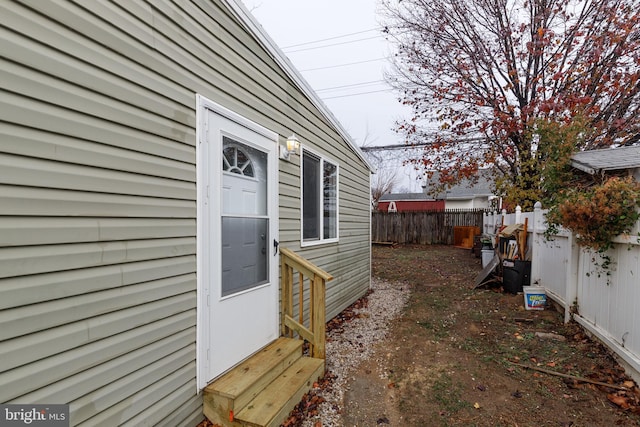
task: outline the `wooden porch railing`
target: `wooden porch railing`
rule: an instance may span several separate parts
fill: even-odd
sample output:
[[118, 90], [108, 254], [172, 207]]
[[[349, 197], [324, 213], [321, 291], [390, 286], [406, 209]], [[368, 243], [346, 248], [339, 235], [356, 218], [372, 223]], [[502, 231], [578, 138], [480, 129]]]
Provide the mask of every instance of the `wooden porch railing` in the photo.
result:
[[[293, 337], [294, 332], [310, 343], [310, 352], [312, 357], [325, 359], [325, 298], [326, 282], [334, 279], [331, 275], [287, 248], [280, 248], [281, 257], [282, 303], [282, 317], [281, 321], [282, 335]], [[294, 283], [298, 284], [298, 308], [296, 321], [294, 310]], [[305, 312], [308, 312], [308, 326], [305, 326]], [[309, 297], [306, 300], [309, 305], [305, 306], [305, 295]], [[298, 274], [295, 278], [294, 269]]]

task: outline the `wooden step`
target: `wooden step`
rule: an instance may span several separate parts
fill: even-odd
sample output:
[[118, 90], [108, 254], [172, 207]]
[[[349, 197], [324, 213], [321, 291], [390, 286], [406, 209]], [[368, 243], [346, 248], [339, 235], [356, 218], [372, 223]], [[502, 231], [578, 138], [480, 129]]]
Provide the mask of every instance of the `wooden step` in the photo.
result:
[[324, 359], [304, 357], [299, 359], [272, 382], [245, 407], [236, 416], [237, 421], [246, 425], [262, 427], [278, 427], [284, 422], [288, 415], [301, 400], [304, 394], [312, 388], [315, 381], [324, 375]]
[[205, 388], [204, 397], [204, 414], [212, 422], [223, 426], [240, 425], [232, 422], [237, 413], [243, 408], [275, 379], [302, 357], [302, 341], [283, 337], [276, 340], [237, 366]]

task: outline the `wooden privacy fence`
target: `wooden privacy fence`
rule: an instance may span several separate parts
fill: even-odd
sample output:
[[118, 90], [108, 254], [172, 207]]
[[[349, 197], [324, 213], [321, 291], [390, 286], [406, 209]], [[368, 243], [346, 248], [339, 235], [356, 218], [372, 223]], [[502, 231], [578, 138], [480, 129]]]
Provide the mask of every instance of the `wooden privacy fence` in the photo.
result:
[[450, 245], [454, 244], [454, 227], [477, 227], [482, 231], [484, 211], [483, 209], [475, 209], [471, 210], [457, 210], [391, 213], [378, 211], [372, 212], [372, 242], [393, 242], [401, 244], [445, 244]]

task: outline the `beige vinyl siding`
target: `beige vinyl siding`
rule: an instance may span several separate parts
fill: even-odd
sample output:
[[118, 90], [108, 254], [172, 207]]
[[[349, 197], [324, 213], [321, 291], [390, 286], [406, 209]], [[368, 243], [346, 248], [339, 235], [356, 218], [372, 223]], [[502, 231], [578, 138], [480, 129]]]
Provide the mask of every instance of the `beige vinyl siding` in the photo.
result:
[[369, 171], [356, 154], [335, 141], [322, 142], [306, 140], [300, 136], [303, 145], [339, 165], [339, 242], [300, 248], [301, 219], [300, 164], [300, 156], [294, 156], [292, 162], [281, 162], [280, 201], [280, 241], [333, 275], [335, 279], [327, 283], [327, 319], [334, 317], [366, 292], [370, 285], [370, 224]]
[[[328, 289], [328, 316], [333, 316], [366, 291], [369, 284], [369, 170], [331, 124], [220, 0], [168, 1], [30, 1], [0, 2], [0, 385], [0, 402], [70, 403], [72, 425], [194, 425], [202, 419], [202, 400], [196, 389], [196, 127], [195, 97], [198, 93], [285, 137], [295, 132], [306, 145], [335, 159], [340, 166], [340, 243], [308, 248], [300, 252], [335, 276]], [[300, 165], [295, 162], [280, 161], [280, 241], [287, 246], [300, 250]]]

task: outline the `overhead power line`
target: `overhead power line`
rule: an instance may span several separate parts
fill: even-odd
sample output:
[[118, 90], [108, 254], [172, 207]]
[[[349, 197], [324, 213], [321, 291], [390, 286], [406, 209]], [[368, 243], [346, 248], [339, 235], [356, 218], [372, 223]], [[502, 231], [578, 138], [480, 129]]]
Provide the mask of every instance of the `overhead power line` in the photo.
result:
[[376, 59], [366, 60], [354, 62], [320, 67], [308, 69], [300, 70], [298, 71], [303, 72], [321, 70], [333, 68], [343, 67], [365, 63], [374, 62], [384, 60], [388, 58], [381, 57]]
[[361, 151], [365, 152], [382, 151], [391, 151], [407, 149], [418, 147], [422, 147], [427, 146], [433, 143], [423, 143], [421, 144], [417, 144], [412, 146], [403, 144], [398, 145], [398, 144], [394, 145], [376, 146], [360, 146]]
[[330, 91], [340, 89], [352, 88], [355, 87], [371, 85], [375, 84], [384, 83], [384, 80], [377, 80], [373, 81], [358, 83], [344, 85], [331, 87], [328, 88], [318, 89], [317, 88], [316, 92], [326, 91]]
[[[402, 144], [398, 145], [398, 144], [379, 146], [364, 146], [360, 147], [361, 151], [365, 152], [380, 151], [389, 151], [406, 149], [419, 148], [429, 146], [434, 144], [434, 141], [428, 141], [426, 142], [413, 144], [411, 145]], [[458, 143], [472, 143], [485, 141], [485, 138], [479, 137], [473, 137], [469, 138], [464, 138], [459, 140]]]
[[351, 36], [365, 33], [375, 31], [380, 31], [376, 28], [360, 31], [332, 37], [305, 42], [287, 46], [280, 48], [284, 50], [295, 47], [318, 43], [326, 41], [333, 40], [337, 39]]
[[286, 51], [285, 49], [282, 50], [286, 53], [293, 53], [303, 51], [313, 50], [318, 49], [335, 46], [342, 45], [364, 41], [373, 39], [381, 37], [382, 36], [372, 36], [374, 37], [369, 37], [363, 38], [347, 41], [329, 44], [314, 47], [302, 48], [303, 49], [290, 50]]
[[393, 90], [389, 88], [389, 89], [376, 90], [372, 91], [362, 92], [350, 94], [340, 95], [328, 97], [321, 97], [321, 99], [326, 100], [340, 98], [355, 96], [363, 95], [382, 92], [388, 92]]

